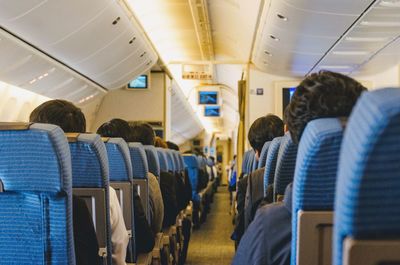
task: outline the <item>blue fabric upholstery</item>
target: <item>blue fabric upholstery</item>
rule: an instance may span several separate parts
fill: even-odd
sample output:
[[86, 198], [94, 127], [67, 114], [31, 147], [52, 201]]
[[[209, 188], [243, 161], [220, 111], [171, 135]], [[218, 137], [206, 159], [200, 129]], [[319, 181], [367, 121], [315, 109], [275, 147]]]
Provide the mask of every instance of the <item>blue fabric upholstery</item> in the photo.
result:
[[249, 150], [245, 152], [243, 156], [242, 167], [242, 172], [243, 174], [247, 174], [251, 172], [248, 171], [248, 165], [250, 157], [250, 154], [252, 150]]
[[75, 260], [72, 221], [72, 186], [71, 161], [68, 143], [62, 130], [57, 126], [46, 124], [32, 124], [28, 130], [10, 130], [0, 131], [0, 179], [4, 186], [4, 192], [0, 193], [0, 250], [1, 264], [75, 264]]
[[178, 166], [178, 169], [180, 172], [184, 171], [184, 163], [182, 159], [181, 160], [181, 156], [180, 152], [175, 150], [174, 152], [175, 154]]
[[268, 149], [267, 153], [267, 157], [265, 165], [264, 178], [264, 196], [267, 196], [267, 189], [268, 185], [273, 184], [274, 180], [276, 166], [279, 149], [281, 142], [283, 137], [275, 137], [271, 142]]
[[167, 158], [167, 156], [163, 148], [158, 148], [160, 147], [156, 148], [157, 154], [159, 159], [160, 167], [160, 171], [163, 172], [168, 172], [169, 170]]
[[250, 171], [254, 171], [258, 169], [258, 166], [259, 162], [256, 158], [254, 154], [253, 164], [252, 165], [252, 170]]
[[364, 92], [354, 108], [347, 125], [344, 136], [340, 155], [336, 193], [341, 195], [335, 197], [334, 240], [334, 265], [342, 264], [343, 241], [345, 237], [351, 237], [357, 239], [400, 239], [400, 143], [399, 139], [400, 131], [400, 88], [389, 88], [365, 93]]
[[189, 154], [184, 154], [183, 157], [185, 163], [185, 167], [188, 169], [189, 179], [191, 184], [192, 190], [192, 199], [198, 202], [199, 202], [201, 198], [197, 192], [198, 180], [198, 175], [199, 169], [197, 156]]
[[288, 184], [292, 182], [294, 174], [295, 168], [296, 160], [298, 145], [293, 142], [288, 131], [283, 137], [280, 145], [275, 172], [274, 183], [274, 199], [278, 195], [284, 195], [285, 190]]
[[133, 143], [129, 143], [129, 148], [131, 159], [133, 171], [133, 178], [142, 179], [147, 179], [149, 170], [148, 169], [148, 165], [145, 151], [143, 145], [140, 143], [137, 142]]
[[129, 149], [127, 143], [121, 138], [110, 138], [105, 144], [108, 156], [109, 164], [109, 173], [110, 171], [109, 180], [112, 181], [130, 181], [132, 178], [132, 165], [130, 159]]
[[160, 164], [157, 152], [154, 146], [150, 145], [145, 145], [144, 148], [146, 154], [149, 170], [149, 171], [157, 177], [161, 176], [160, 175]]
[[76, 142], [70, 142], [69, 144], [71, 153], [72, 169], [72, 184], [74, 188], [103, 188], [105, 191], [106, 202], [105, 200], [106, 216], [106, 225], [107, 247], [107, 262], [111, 264], [112, 258], [111, 229], [110, 218], [109, 195], [109, 164], [107, 150], [99, 135], [95, 134], [80, 134], [78, 137]]
[[299, 149], [297, 155], [293, 187], [292, 234], [292, 247], [291, 264], [296, 265], [297, 239], [297, 221], [298, 211], [332, 211], [334, 202], [337, 171], [340, 150], [343, 134], [343, 127], [341, 121], [336, 118], [327, 118], [314, 120], [308, 123], [302, 135], [299, 145]]
[[171, 150], [171, 151], [173, 158], [176, 170], [177, 171], [182, 171], [180, 162], [179, 157], [179, 152], [175, 150]]
[[255, 156], [255, 154], [254, 150], [251, 149], [249, 155], [247, 166], [247, 172], [250, 173], [253, 171]]
[[170, 149], [165, 149], [166, 154], [167, 156], [168, 166], [170, 171], [172, 172], [176, 172], [175, 164], [172, 153]]
[[265, 142], [261, 151], [258, 164], [258, 169], [265, 167], [266, 162], [267, 158], [268, 150], [271, 143], [271, 141], [267, 141], [269, 142]]

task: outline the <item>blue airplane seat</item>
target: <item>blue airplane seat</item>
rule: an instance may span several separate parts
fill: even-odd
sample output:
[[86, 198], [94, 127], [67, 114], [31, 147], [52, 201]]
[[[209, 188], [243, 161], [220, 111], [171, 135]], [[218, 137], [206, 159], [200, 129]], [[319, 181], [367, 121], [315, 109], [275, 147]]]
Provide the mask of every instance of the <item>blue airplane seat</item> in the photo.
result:
[[[101, 212], [101, 214], [94, 214], [94, 221], [100, 250], [99, 252], [102, 257], [106, 256], [107, 264], [111, 264], [112, 258], [111, 229], [110, 220], [109, 193], [109, 163], [106, 148], [99, 135], [95, 134], [66, 133], [71, 152], [72, 170], [72, 182], [74, 194], [87, 200], [87, 204], [90, 212], [95, 213]], [[102, 194], [97, 196], [93, 190], [97, 191]], [[92, 199], [97, 200], [93, 206]]]
[[268, 185], [272, 185], [274, 183], [274, 179], [277, 160], [280, 145], [283, 137], [277, 137], [272, 140], [270, 144], [267, 152], [267, 156], [265, 165], [264, 178], [264, 197], [268, 196], [267, 195]]
[[274, 201], [280, 200], [283, 196], [287, 185], [293, 181], [298, 145], [293, 142], [288, 131], [283, 137], [280, 146], [278, 154], [275, 172], [274, 181]]
[[169, 170], [167, 156], [165, 150], [165, 149], [158, 147], [156, 149], [160, 164], [160, 171], [163, 172], [168, 172]]
[[0, 123], [0, 178], [1, 182], [0, 203], [0, 255], [2, 264], [59, 264], [66, 265], [75, 263], [72, 217], [72, 181], [71, 160], [69, 148], [65, 135], [59, 127], [48, 124], [10, 123]]
[[[316, 250], [320, 247], [317, 245], [313, 247], [311, 253], [307, 253], [307, 245], [315, 243], [320, 243], [320, 240], [312, 240], [315, 230], [310, 229], [308, 234], [303, 234], [300, 242], [298, 220], [306, 227], [310, 222], [305, 215], [312, 213], [313, 222], [323, 222], [315, 225], [320, 227], [318, 231], [322, 233], [326, 216], [332, 218], [335, 193], [335, 188], [338, 162], [344, 127], [344, 123], [339, 118], [323, 118], [310, 121], [307, 125], [303, 133], [299, 144], [293, 184], [292, 225], [292, 247], [291, 264], [296, 265], [298, 260], [310, 259], [312, 255], [318, 261], [318, 253], [323, 252]], [[321, 217], [314, 214], [322, 211], [328, 211], [332, 213], [320, 213]], [[331, 220], [327, 227], [331, 227], [332, 222]], [[332, 257], [329, 254], [328, 261]], [[331, 236], [331, 231], [327, 231]], [[322, 253], [322, 255], [327, 255], [327, 253]], [[300, 245], [299, 249], [296, 247]], [[301, 264], [305, 262], [298, 262]]]
[[183, 157], [185, 163], [185, 167], [188, 169], [189, 179], [191, 184], [192, 190], [192, 199], [195, 201], [200, 202], [201, 198], [197, 192], [198, 181], [199, 173], [199, 169], [198, 160], [196, 156], [191, 154], [184, 154]]
[[[357, 248], [361, 250], [362, 255], [358, 255], [355, 261], [359, 264], [366, 264], [363, 258], [374, 264], [399, 264], [400, 260], [399, 248], [400, 242], [400, 143], [399, 139], [400, 131], [400, 88], [388, 88], [369, 92], [364, 92], [358, 101], [349, 119], [343, 140], [338, 169], [338, 179], [336, 189], [334, 227], [334, 244], [333, 265], [343, 265], [343, 257], [353, 258], [353, 250], [357, 253]], [[382, 256], [383, 260], [371, 260], [379, 257], [382, 251], [394, 257]], [[348, 248], [348, 254], [344, 255], [346, 244]], [[367, 251], [363, 245], [367, 246]]]
[[149, 170], [150, 172], [156, 176], [159, 181], [160, 173], [160, 163], [157, 152], [155, 147], [151, 145], [144, 145], [144, 149], [146, 154]]
[[261, 151], [258, 164], [258, 169], [265, 167], [268, 151], [269, 147], [271, 143], [271, 141], [267, 141], [269, 142], [265, 142]]

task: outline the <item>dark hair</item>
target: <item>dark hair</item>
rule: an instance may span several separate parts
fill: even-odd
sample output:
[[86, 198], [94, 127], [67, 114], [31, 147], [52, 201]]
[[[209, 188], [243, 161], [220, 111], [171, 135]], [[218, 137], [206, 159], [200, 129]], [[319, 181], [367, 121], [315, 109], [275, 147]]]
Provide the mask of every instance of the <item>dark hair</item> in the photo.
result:
[[144, 145], [153, 145], [154, 147], [154, 142], [155, 134], [153, 129], [149, 124], [142, 122], [135, 122], [130, 124], [131, 132], [131, 138], [132, 142], [139, 142], [143, 144]]
[[276, 137], [284, 135], [284, 125], [282, 120], [276, 115], [269, 114], [259, 118], [254, 121], [249, 130], [248, 135], [248, 139], [252, 148], [260, 153], [264, 144], [264, 143], [268, 141], [272, 141]]
[[168, 141], [165, 143], [167, 143], [168, 149], [176, 150], [179, 151], [179, 146], [176, 144], [172, 142]]
[[306, 125], [310, 121], [318, 118], [331, 117], [348, 117], [361, 93], [367, 89], [355, 80], [342, 74], [328, 71], [319, 71], [321, 72], [311, 74], [304, 79], [296, 89], [290, 103], [285, 111], [285, 121], [292, 137], [293, 141], [298, 143]]
[[56, 99], [58, 100], [51, 100], [43, 103], [33, 110], [29, 117], [30, 122], [47, 123], [57, 125], [66, 132], [71, 132], [84, 133], [86, 130], [86, 120], [84, 115], [80, 109], [70, 102], [63, 100]]
[[128, 122], [122, 119], [120, 119], [116, 118], [102, 124], [97, 130], [97, 134], [101, 135], [103, 137], [119, 137], [123, 138], [126, 142], [131, 142], [132, 140], [131, 134], [131, 130]]

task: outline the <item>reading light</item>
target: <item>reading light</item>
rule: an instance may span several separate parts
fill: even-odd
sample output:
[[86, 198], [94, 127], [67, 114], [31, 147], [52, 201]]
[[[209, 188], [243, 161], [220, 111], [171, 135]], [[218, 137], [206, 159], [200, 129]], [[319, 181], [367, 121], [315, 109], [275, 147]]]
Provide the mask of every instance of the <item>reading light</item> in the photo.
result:
[[272, 56], [272, 54], [266, 50], [264, 50], [264, 53], [269, 56]]
[[398, 27], [400, 26], [400, 22], [396, 21], [363, 21], [359, 24], [363, 26], [380, 27]]
[[269, 35], [270, 38], [276, 41], [278, 41], [281, 40], [273, 35]]
[[346, 37], [345, 39], [346, 41], [357, 42], [383, 42], [387, 40], [387, 38], [381, 37]]
[[277, 17], [282, 20], [284, 21], [288, 21], [288, 18], [278, 13], [277, 12]]
[[379, 4], [380, 6], [387, 7], [395, 7], [399, 8], [400, 6], [400, 1], [398, 0], [382, 0]]
[[335, 55], [350, 55], [348, 56], [355, 55], [365, 55], [369, 53], [370, 52], [364, 51], [333, 51], [332, 53]]

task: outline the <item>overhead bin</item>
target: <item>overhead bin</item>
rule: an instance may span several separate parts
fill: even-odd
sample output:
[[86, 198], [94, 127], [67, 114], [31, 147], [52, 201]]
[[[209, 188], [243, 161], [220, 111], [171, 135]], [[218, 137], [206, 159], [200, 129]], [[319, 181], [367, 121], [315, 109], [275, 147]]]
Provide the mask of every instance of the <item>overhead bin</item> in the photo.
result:
[[195, 137], [203, 131], [203, 127], [199, 119], [175, 81], [173, 81], [171, 88], [172, 89], [171, 94], [171, 141], [180, 144]]
[[15, 86], [32, 91], [37, 94], [52, 98], [62, 98], [78, 104], [83, 104], [94, 98], [105, 94], [106, 90], [95, 83], [84, 77], [48, 56], [35, 49], [3, 30], [0, 30], [0, 80]]
[[33, 1], [0, 1], [0, 26], [35, 47], [41, 50], [107, 89], [116, 89], [122, 87], [137, 76], [149, 70], [157, 61], [157, 55], [150, 44], [130, 11], [125, 5], [123, 1], [105, 0]]

